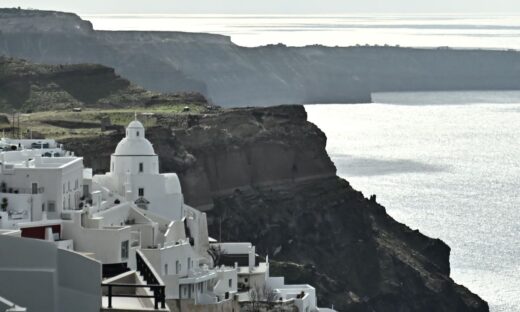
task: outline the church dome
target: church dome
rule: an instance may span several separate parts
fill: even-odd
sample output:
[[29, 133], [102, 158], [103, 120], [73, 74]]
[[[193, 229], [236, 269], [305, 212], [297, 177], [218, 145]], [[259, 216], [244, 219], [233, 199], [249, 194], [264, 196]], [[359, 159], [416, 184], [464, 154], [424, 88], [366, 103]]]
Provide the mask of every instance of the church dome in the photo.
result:
[[114, 155], [117, 156], [156, 156], [154, 149], [152, 145], [145, 137], [145, 130], [143, 125], [139, 121], [135, 120], [130, 123], [126, 129], [126, 137], [120, 141], [116, 148]]
[[134, 121], [131, 121], [127, 127], [127, 129], [130, 128], [139, 128], [144, 130], [144, 126], [143, 125], [140, 121], [136, 120], [132, 120]]

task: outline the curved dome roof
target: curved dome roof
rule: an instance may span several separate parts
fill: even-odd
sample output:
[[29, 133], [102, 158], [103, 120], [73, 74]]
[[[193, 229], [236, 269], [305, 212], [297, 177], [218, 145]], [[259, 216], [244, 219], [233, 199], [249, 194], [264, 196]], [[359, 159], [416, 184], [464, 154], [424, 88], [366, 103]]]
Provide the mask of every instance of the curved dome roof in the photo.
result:
[[144, 129], [144, 127], [142, 123], [137, 120], [132, 120], [134, 121], [131, 121], [127, 127], [128, 128], [139, 128]]
[[135, 120], [129, 124], [127, 128], [126, 137], [119, 142], [113, 155], [118, 156], [156, 156], [154, 149], [152, 145], [145, 137], [145, 133], [143, 125], [139, 121]]
[[135, 139], [125, 138], [120, 141], [116, 148], [114, 155], [119, 156], [127, 156], [131, 155], [140, 156], [152, 156], [156, 155], [152, 145], [147, 139]]

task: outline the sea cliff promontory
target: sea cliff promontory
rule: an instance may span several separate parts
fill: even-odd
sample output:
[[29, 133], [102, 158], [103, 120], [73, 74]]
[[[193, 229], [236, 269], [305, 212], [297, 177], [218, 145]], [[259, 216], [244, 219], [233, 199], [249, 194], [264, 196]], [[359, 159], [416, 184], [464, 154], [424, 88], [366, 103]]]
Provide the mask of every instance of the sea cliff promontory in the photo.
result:
[[[187, 114], [180, 118], [169, 115], [154, 115], [160, 122], [146, 131], [161, 158], [161, 171], [178, 173], [182, 184], [186, 202], [208, 212], [210, 235], [223, 240], [247, 239], [256, 244], [261, 255], [270, 257], [273, 272], [284, 274], [292, 283], [311, 283], [318, 288], [320, 306], [333, 306], [340, 311], [489, 311], [487, 303], [464, 287], [456, 284], [450, 277], [449, 246], [440, 240], [429, 238], [392, 219], [374, 198], [369, 199], [336, 175], [336, 169], [326, 151], [326, 135], [308, 120], [303, 106], [281, 106], [268, 108], [251, 108], [219, 110], [204, 114]], [[64, 139], [65, 146], [85, 158], [85, 164], [100, 172], [108, 170], [110, 153], [123, 135], [123, 130], [82, 138]]]
[[138, 31], [99, 31], [94, 29], [90, 23], [73, 14], [60, 12], [0, 9], [0, 54], [50, 64], [79, 63], [97, 63], [115, 68], [117, 73], [150, 90], [165, 92], [189, 91], [203, 93], [210, 102], [223, 106], [260, 106], [282, 104], [339, 103], [370, 102], [372, 92], [459, 90], [520, 90], [520, 52], [512, 51], [456, 50], [447, 48], [431, 49], [421, 49], [390, 47], [326, 47], [320, 46], [288, 47], [281, 44], [254, 48], [238, 47], [228, 36], [194, 33]]

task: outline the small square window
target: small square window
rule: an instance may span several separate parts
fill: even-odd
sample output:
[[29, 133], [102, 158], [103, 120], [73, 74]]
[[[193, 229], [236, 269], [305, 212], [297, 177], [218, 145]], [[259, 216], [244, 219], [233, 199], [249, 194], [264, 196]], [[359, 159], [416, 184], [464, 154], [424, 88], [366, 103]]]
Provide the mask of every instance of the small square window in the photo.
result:
[[144, 164], [143, 163], [139, 163], [139, 171], [141, 174], [144, 170]]
[[140, 197], [144, 197], [144, 188], [139, 188], [138, 191], [138, 196]]

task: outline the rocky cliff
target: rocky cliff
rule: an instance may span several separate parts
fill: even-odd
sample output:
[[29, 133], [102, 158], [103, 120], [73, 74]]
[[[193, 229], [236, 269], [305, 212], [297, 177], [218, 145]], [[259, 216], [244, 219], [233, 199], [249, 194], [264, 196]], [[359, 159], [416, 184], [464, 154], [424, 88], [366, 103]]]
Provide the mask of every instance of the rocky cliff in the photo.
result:
[[513, 51], [492, 51], [437, 49], [416, 49], [385, 47], [361, 47], [337, 48], [317, 46], [294, 48], [278, 45], [253, 48], [245, 48], [233, 44], [229, 37], [217, 35], [173, 32], [95, 31], [88, 22], [74, 15], [54, 12], [14, 10], [0, 10], [0, 54], [48, 63], [100, 63], [115, 68], [119, 74], [148, 89], [162, 92], [195, 91], [202, 93], [211, 101], [222, 106], [232, 106], [289, 104], [370, 102], [372, 92], [391, 91], [482, 90], [520, 89], [520, 53]]
[[[339, 311], [488, 311], [487, 303], [450, 279], [449, 247], [441, 241], [429, 238], [393, 220], [373, 198], [369, 200], [336, 175], [336, 169], [326, 152], [326, 136], [314, 125], [308, 122], [305, 110], [300, 106], [225, 110], [203, 115], [185, 116], [182, 122], [170, 116], [164, 116], [159, 127], [149, 129], [147, 133], [161, 159], [161, 171], [175, 171], [179, 174], [187, 202], [208, 211], [210, 234], [225, 241], [252, 241], [261, 255], [270, 255], [273, 273], [286, 275], [290, 283], [311, 283], [317, 287], [320, 305], [327, 306], [333, 304]], [[122, 133], [101, 133], [99, 137], [65, 140], [66, 147], [85, 157], [85, 164], [94, 167], [96, 171], [107, 171], [110, 156]]]
[[24, 112], [63, 109], [76, 107], [119, 108], [137, 106], [166, 105], [174, 103], [207, 103], [202, 96], [194, 94], [160, 94], [148, 91], [133, 84], [115, 73], [114, 69], [100, 65], [92, 64], [54, 65], [35, 64], [24, 60], [4, 57], [0, 56], [0, 109], [4, 112], [15, 110]]

